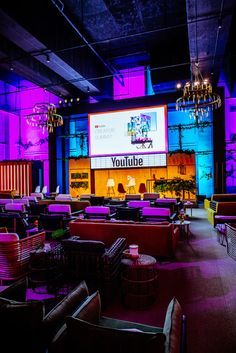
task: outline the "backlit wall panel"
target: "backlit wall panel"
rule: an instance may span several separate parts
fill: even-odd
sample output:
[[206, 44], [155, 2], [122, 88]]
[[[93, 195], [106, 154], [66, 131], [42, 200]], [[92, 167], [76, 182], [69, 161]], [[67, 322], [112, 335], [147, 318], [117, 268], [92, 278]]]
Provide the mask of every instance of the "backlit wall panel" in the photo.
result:
[[16, 195], [27, 195], [31, 192], [32, 186], [32, 166], [31, 162], [0, 162], [0, 191], [14, 191]]

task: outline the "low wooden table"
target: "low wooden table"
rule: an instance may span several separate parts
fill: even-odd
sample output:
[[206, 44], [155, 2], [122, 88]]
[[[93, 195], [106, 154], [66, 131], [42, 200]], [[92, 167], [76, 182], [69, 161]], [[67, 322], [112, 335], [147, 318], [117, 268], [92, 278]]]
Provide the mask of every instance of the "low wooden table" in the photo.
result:
[[121, 262], [123, 266], [122, 277], [122, 300], [124, 305], [130, 308], [141, 309], [152, 304], [156, 300], [158, 279], [158, 272], [155, 266], [157, 261], [154, 257], [144, 254], [139, 254], [139, 258], [123, 258]]

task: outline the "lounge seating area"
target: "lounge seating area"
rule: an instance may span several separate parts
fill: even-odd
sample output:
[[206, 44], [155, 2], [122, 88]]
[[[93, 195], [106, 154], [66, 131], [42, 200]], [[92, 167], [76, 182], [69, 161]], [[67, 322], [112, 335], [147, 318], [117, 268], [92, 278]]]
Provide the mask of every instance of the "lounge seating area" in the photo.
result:
[[0, 127], [0, 353], [127, 353], [236, 353], [236, 69], [236, 0], [202, 1], [192, 0], [166, 1], [46, 0], [42, 1], [2, 1], [0, 13]]
[[210, 200], [206, 200], [204, 203], [204, 206], [207, 211], [208, 220], [212, 225], [214, 227], [218, 224], [222, 224], [230, 222], [236, 222], [236, 195], [234, 194], [213, 194]]
[[[33, 296], [51, 295], [51, 303], [55, 302], [55, 310], [46, 298], [44, 306], [50, 304], [50, 309], [57, 312], [42, 314], [42, 303], [34, 306], [35, 314], [41, 311], [40, 318], [32, 327], [40, 327], [40, 335], [31, 334], [35, 341], [30, 343], [29, 353], [46, 353], [46, 349], [51, 353], [60, 353], [69, 351], [76, 344], [79, 353], [84, 347], [85, 342], [82, 338], [92, 334], [97, 347], [103, 347], [103, 334], [107, 335], [104, 328], [112, 333], [112, 342], [119, 342], [119, 350], [125, 344], [134, 346], [137, 352], [137, 346], [131, 343], [133, 339], [140, 344], [149, 347], [149, 338], [138, 336], [140, 330], [162, 334], [154, 339], [154, 347], [150, 346], [150, 350], [163, 349], [167, 352], [172, 352], [171, 347], [167, 348], [169, 333], [167, 319], [175, 307], [178, 317], [177, 343], [178, 349], [173, 352], [183, 353], [187, 352], [186, 344], [188, 332], [182, 310], [178, 302], [182, 303], [181, 296], [176, 295], [180, 300], [170, 298], [165, 319], [162, 312], [162, 325], [150, 325], [123, 318], [111, 317], [109, 313], [114, 303], [114, 297], [127, 311], [131, 310], [118, 294], [126, 290], [122, 278], [125, 270], [123, 260], [130, 245], [138, 244], [138, 253], [156, 259], [155, 263], [157, 283], [157, 298], [163, 295], [159, 288], [163, 288], [164, 277], [159, 275], [169, 265], [178, 268], [178, 261], [179, 251], [189, 251], [189, 245], [194, 246], [194, 235], [191, 235], [189, 243], [183, 241], [183, 230], [171, 218], [171, 209], [167, 207], [157, 207], [148, 200], [123, 200], [127, 206], [114, 203], [115, 210], [125, 208], [136, 212], [142, 220], [124, 220], [116, 218], [116, 212], [109, 218], [110, 206], [88, 206], [72, 215], [70, 204], [56, 203], [47, 204], [45, 214], [40, 214], [38, 220], [44, 230], [27, 235], [23, 240], [16, 234], [8, 233], [6, 228], [2, 229], [0, 245], [0, 263], [2, 284], [9, 289], [17, 284], [18, 280], [27, 280], [27, 293]], [[224, 237], [228, 256], [235, 262], [236, 256], [235, 225], [226, 223]], [[82, 300], [76, 299], [72, 306], [66, 307], [70, 296], [78, 298], [74, 293], [81, 284], [85, 295]], [[131, 276], [136, 273], [142, 273], [142, 287], [136, 289], [145, 296], [148, 289], [145, 271], [131, 271]], [[90, 305], [97, 312], [95, 308], [100, 308], [95, 321], [84, 313]], [[158, 299], [154, 304], [150, 303], [148, 307], [137, 306], [137, 312], [148, 310], [159, 305]], [[58, 237], [48, 236], [48, 226], [54, 225], [50, 231], [59, 234], [58, 230], [67, 230]], [[94, 210], [104, 210], [105, 217], [94, 217]], [[131, 277], [130, 282], [136, 285], [140, 285], [136, 277]], [[48, 217], [48, 225], [43, 225], [42, 216]], [[86, 218], [86, 209], [91, 211], [92, 218]], [[189, 220], [197, 225], [199, 221], [193, 216]], [[88, 351], [93, 351], [94, 345], [88, 345]], [[41, 291], [39, 286], [45, 283], [46, 287]], [[59, 309], [62, 304], [62, 314], [56, 314]], [[125, 328], [130, 334], [120, 333]], [[54, 324], [46, 324], [52, 318]], [[19, 302], [29, 301], [26, 297]], [[70, 219], [65, 226], [65, 218]], [[53, 272], [55, 265], [57, 269], [56, 274]], [[0, 297], [5, 298], [4, 290]], [[40, 344], [34, 345], [40, 338]], [[80, 309], [85, 316], [80, 316]], [[61, 218], [54, 221], [55, 216]], [[201, 210], [195, 209], [194, 214]], [[58, 299], [61, 304], [57, 307]], [[49, 254], [45, 258], [42, 254]], [[57, 317], [60, 323], [56, 324]]]
[[[0, 324], [2, 336], [1, 343], [3, 347], [8, 347], [8, 351], [12, 352], [16, 348], [27, 353], [43, 353], [47, 351], [51, 353], [93, 352], [97, 350], [109, 353], [112, 345], [114, 352], [137, 352], [141, 352], [145, 350], [149, 352], [186, 353], [186, 331], [185, 318], [181, 306], [176, 298], [172, 299], [168, 305], [162, 327], [157, 327], [104, 316], [102, 314], [102, 301], [98, 290], [90, 294], [86, 282], [82, 281], [75, 287], [45, 315], [43, 301], [33, 302], [27, 302], [26, 297], [27, 284], [25, 280], [19, 280], [0, 293]], [[14, 340], [10, 339], [13, 330], [15, 333]]]

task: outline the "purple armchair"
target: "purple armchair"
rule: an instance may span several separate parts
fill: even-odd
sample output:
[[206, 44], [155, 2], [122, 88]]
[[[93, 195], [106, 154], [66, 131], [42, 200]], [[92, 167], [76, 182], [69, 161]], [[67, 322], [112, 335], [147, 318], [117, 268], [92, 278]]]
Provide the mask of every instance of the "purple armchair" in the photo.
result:
[[173, 217], [169, 208], [165, 208], [149, 207], [143, 207], [141, 211], [142, 215], [141, 216], [141, 220], [147, 222], [154, 222], [167, 221], [171, 222], [173, 221]]
[[84, 218], [91, 219], [109, 219], [113, 216], [110, 211], [110, 208], [106, 206], [87, 206], [84, 211]]

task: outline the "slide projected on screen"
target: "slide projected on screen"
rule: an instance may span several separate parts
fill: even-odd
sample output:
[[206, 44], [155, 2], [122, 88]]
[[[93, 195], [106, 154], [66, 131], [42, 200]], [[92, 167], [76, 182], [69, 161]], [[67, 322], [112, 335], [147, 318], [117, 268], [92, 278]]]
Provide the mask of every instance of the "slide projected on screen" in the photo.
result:
[[154, 107], [149, 107], [101, 113], [89, 115], [89, 153], [90, 157], [116, 155], [155, 153], [163, 153], [167, 152], [167, 121], [166, 106], [158, 106]]

